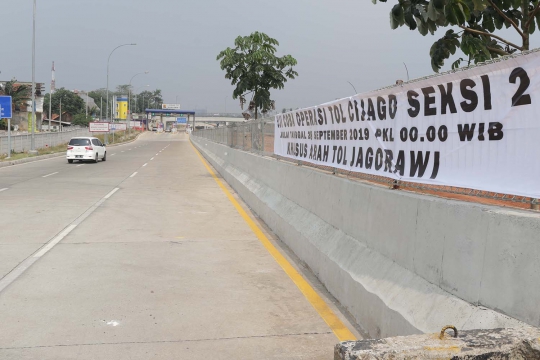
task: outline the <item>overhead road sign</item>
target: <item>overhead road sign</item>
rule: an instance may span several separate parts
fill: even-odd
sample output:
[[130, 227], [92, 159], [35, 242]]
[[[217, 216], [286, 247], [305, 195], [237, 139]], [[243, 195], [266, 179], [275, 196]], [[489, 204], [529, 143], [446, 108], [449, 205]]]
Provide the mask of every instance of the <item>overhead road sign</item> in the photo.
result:
[[178, 124], [187, 124], [187, 117], [177, 117], [176, 119]]
[[156, 115], [163, 114], [172, 114], [181, 116], [194, 115], [195, 115], [195, 111], [183, 110], [172, 110], [166, 109], [168, 110], [160, 109], [145, 109], [145, 113], [158, 114]]
[[180, 104], [162, 104], [162, 109], [171, 110], [179, 110], [181, 108]]
[[0, 96], [0, 118], [12, 118], [12, 97], [10, 96]]

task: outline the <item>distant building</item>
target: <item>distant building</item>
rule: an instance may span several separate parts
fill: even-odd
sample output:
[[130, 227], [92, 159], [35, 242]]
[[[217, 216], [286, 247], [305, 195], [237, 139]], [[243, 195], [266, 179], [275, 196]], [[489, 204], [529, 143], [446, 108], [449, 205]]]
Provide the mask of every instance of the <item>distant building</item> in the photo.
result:
[[113, 107], [115, 110], [115, 119], [124, 120], [126, 120], [128, 115], [128, 99], [127, 95], [121, 95], [113, 98]]

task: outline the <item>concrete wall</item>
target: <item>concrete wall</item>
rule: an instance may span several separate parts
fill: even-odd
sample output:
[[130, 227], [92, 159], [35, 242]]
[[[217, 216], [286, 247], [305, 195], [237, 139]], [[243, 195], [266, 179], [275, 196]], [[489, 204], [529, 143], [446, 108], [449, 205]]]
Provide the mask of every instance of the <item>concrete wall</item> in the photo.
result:
[[311, 169], [237, 150], [193, 136], [193, 142], [216, 169], [244, 200], [299, 257], [306, 262], [333, 295], [343, 304], [372, 337], [382, 337], [439, 331], [442, 326], [451, 324], [460, 329], [510, 327], [522, 324], [516, 319], [540, 327], [540, 214], [449, 200], [388, 189], [343, 178]]
[[[58, 133], [59, 132], [49, 133], [48, 132], [42, 133], [35, 133], [35, 139], [36, 149], [39, 149], [54, 146], [68, 142], [72, 137], [79, 136], [94, 136], [88, 130], [87, 128], [80, 129], [68, 130]], [[11, 135], [11, 145], [12, 151], [19, 152], [23, 152], [28, 151], [31, 147], [31, 133], [16, 135]], [[5, 154], [9, 151], [7, 131], [4, 134], [0, 136], [0, 154]]]

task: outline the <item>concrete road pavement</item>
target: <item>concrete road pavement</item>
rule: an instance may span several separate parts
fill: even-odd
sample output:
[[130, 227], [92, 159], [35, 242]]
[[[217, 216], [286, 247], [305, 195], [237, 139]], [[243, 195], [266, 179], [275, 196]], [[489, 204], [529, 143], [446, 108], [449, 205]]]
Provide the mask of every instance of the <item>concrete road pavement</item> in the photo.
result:
[[[202, 164], [185, 135], [147, 133], [134, 143], [108, 149], [108, 161], [95, 164], [69, 164], [61, 158], [0, 169], [0, 195], [0, 359], [330, 359], [337, 339], [329, 327], [262, 245]], [[343, 321], [348, 322], [335, 306], [330, 305]]]

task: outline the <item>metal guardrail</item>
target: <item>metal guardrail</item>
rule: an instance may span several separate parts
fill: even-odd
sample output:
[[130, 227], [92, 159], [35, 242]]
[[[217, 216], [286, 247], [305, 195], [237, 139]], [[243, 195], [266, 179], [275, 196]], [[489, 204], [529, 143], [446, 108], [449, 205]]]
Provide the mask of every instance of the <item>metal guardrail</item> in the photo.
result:
[[496, 205], [509, 206], [525, 209], [540, 210], [540, 200], [534, 198], [456, 187], [425, 184], [403, 181], [385, 177], [344, 170], [281, 157], [274, 154], [274, 118], [265, 118], [259, 120], [219, 127], [212, 129], [197, 129], [191, 135], [237, 149], [275, 158], [279, 160], [295, 163], [299, 166], [307, 166], [355, 180], [365, 181], [398, 190], [399, 189], [462, 200]]
[[[92, 136], [86, 127], [79, 129], [57, 132], [35, 133], [35, 141], [36, 149], [40, 149], [48, 147], [51, 147], [66, 143], [73, 137], [78, 136]], [[11, 147], [13, 153], [21, 153], [30, 150], [31, 144], [31, 135], [29, 132], [28, 134], [14, 135], [11, 136]], [[8, 136], [3, 134], [0, 138], [0, 154], [6, 154], [8, 151]]]

